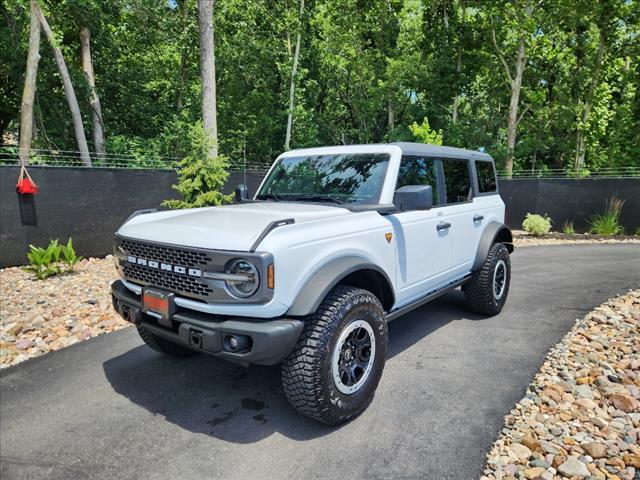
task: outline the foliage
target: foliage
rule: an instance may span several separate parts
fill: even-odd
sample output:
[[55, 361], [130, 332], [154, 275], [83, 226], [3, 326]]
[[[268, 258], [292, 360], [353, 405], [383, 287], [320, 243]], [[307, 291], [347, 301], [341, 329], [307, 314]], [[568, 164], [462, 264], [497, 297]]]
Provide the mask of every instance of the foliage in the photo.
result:
[[589, 220], [590, 226], [590, 232], [598, 235], [609, 236], [624, 234], [624, 229], [619, 222], [621, 211], [625, 202], [625, 201], [612, 196], [607, 202], [604, 214], [596, 215]]
[[546, 215], [542, 216], [542, 215], [527, 213], [525, 219], [522, 224], [523, 230], [536, 236], [544, 235], [549, 233], [551, 229], [552, 223], [551, 219]]
[[[514, 160], [516, 169], [573, 169], [578, 132], [585, 134], [586, 158], [578, 177], [608, 167], [636, 166], [640, 155], [640, 56], [638, 0], [581, 0], [500, 2], [393, 0], [316, 0], [306, 5], [296, 92], [292, 148], [318, 145], [413, 140], [434, 142], [440, 133], [444, 144], [474, 149], [483, 148], [504, 167], [510, 86], [490, 33], [493, 20], [498, 42], [513, 73], [513, 57], [521, 34], [526, 33], [527, 65], [524, 71]], [[39, 0], [65, 54], [90, 139], [89, 89], [79, 64], [79, 28], [86, 25], [91, 31], [93, 61], [104, 118], [108, 153], [132, 156], [124, 160], [143, 167], [159, 156], [185, 158], [193, 154], [190, 133], [201, 116], [196, 0], [148, 1], [115, 0], [108, 2]], [[220, 149], [232, 165], [251, 164], [268, 165], [283, 149], [288, 105], [288, 88], [298, 22], [298, 1], [270, 2], [263, 0], [217, 0], [214, 13]], [[0, 138], [9, 143], [17, 138], [29, 23], [29, 3], [24, 0], [6, 0], [0, 3], [0, 99]], [[37, 85], [34, 148], [76, 150], [72, 125], [62, 85], [47, 42], [42, 42]], [[603, 65], [595, 79], [597, 48], [601, 37], [604, 41]], [[428, 117], [428, 136], [413, 132], [411, 127], [421, 129]], [[582, 117], [591, 90], [591, 110], [585, 122]], [[537, 5], [532, 15], [522, 14], [531, 5]]]
[[437, 131], [431, 128], [427, 117], [425, 117], [419, 126], [415, 121], [409, 127], [409, 129], [418, 142], [428, 144], [436, 145], [440, 146], [443, 145], [442, 129]]
[[81, 256], [77, 256], [73, 247], [71, 238], [70, 237], [66, 245], [60, 245], [58, 240], [51, 240], [48, 246], [45, 248], [30, 245], [30, 251], [27, 255], [30, 264], [24, 269], [34, 273], [37, 279], [41, 280], [56, 275], [63, 273], [73, 273], [75, 265], [83, 258]]
[[225, 195], [220, 191], [224, 185], [229, 175], [228, 170], [228, 161], [226, 157], [220, 155], [216, 158], [211, 158], [208, 153], [211, 142], [199, 122], [191, 133], [192, 144], [191, 149], [192, 153], [179, 162], [178, 183], [172, 187], [180, 193], [182, 198], [178, 200], [166, 200], [162, 205], [171, 208], [188, 208], [220, 205], [231, 202], [233, 195]]
[[566, 221], [563, 225], [563, 233], [567, 235], [575, 235], [575, 230], [574, 225], [572, 221]]

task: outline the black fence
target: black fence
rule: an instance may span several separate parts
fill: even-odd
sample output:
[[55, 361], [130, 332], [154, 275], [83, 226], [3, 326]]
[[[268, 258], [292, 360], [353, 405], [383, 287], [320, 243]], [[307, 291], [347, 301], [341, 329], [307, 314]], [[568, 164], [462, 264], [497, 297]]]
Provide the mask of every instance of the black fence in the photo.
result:
[[[46, 246], [51, 238], [65, 241], [71, 236], [78, 253], [84, 256], [103, 256], [111, 252], [113, 235], [121, 223], [135, 210], [146, 208], [158, 208], [164, 200], [176, 197], [176, 193], [170, 186], [176, 182], [176, 173], [168, 170], [148, 170], [66, 167], [30, 167], [30, 173], [40, 188], [40, 193], [34, 197], [27, 198], [16, 194], [15, 186], [20, 168], [12, 166], [0, 166], [0, 267], [25, 264], [29, 244]], [[513, 228], [519, 228], [527, 212], [549, 214], [558, 230], [566, 220], [572, 221], [577, 231], [588, 229], [588, 219], [595, 214], [604, 212], [606, 200], [613, 195], [626, 201], [622, 213], [621, 222], [630, 233], [640, 226], [640, 178], [615, 179], [602, 178], [598, 179], [575, 179], [500, 180], [501, 194], [507, 206], [507, 223]], [[261, 174], [232, 173], [224, 189], [229, 194], [238, 183], [246, 183], [252, 195], [261, 181]]]
[[625, 201], [620, 220], [627, 233], [633, 234], [640, 225], [640, 178], [599, 178], [597, 179], [554, 179], [500, 180], [499, 184], [501, 195], [506, 205], [506, 222], [510, 227], [520, 229], [526, 213], [546, 214], [553, 220], [553, 229], [561, 231], [563, 224], [568, 221], [572, 222], [577, 232], [584, 232], [589, 230], [589, 221], [594, 215], [604, 213], [607, 201], [613, 196]]
[[[68, 167], [29, 167], [29, 172], [41, 190], [36, 196], [23, 196], [17, 194], [15, 187], [20, 168], [4, 166], [0, 169], [0, 267], [26, 264], [29, 245], [46, 246], [52, 238], [65, 241], [72, 236], [76, 251], [83, 256], [103, 256], [111, 252], [113, 243], [113, 234], [127, 217], [135, 210], [147, 208], [159, 208], [164, 200], [176, 197], [177, 193], [171, 186], [177, 182], [176, 172], [168, 170], [145, 170]], [[255, 192], [261, 180], [261, 176], [239, 173], [232, 173], [224, 189], [229, 194], [238, 183], [247, 183], [250, 192]]]

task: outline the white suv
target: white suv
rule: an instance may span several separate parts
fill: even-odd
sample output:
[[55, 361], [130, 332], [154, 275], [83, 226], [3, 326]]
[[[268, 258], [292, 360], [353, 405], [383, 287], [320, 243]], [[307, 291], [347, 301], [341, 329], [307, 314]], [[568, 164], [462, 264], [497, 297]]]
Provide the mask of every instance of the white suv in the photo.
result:
[[202, 352], [242, 364], [281, 365], [282, 381], [287, 398], [298, 411], [327, 424], [340, 424], [361, 413], [371, 401], [383, 371], [387, 349], [387, 322], [455, 288], [462, 287], [470, 308], [491, 316], [500, 312], [509, 292], [512, 234], [504, 224], [504, 205], [498, 193], [493, 159], [485, 153], [454, 148], [410, 143], [326, 147], [289, 151], [277, 158], [252, 200], [246, 199], [246, 186], [236, 188], [236, 205], [158, 212], [151, 210], [135, 212], [117, 231], [114, 249], [120, 279], [111, 286], [114, 308], [127, 320], [135, 324], [141, 337], [151, 348], [171, 355], [186, 356]]

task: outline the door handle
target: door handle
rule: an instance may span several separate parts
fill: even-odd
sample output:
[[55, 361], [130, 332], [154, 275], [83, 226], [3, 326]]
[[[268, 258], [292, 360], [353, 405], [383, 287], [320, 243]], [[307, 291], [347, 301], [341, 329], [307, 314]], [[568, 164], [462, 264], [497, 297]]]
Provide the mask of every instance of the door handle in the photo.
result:
[[482, 221], [484, 218], [484, 216], [482, 215], [476, 215], [473, 217], [473, 221], [474, 223]]
[[451, 228], [451, 224], [447, 222], [440, 222], [436, 227], [438, 231], [445, 230], [449, 230], [447, 229]]

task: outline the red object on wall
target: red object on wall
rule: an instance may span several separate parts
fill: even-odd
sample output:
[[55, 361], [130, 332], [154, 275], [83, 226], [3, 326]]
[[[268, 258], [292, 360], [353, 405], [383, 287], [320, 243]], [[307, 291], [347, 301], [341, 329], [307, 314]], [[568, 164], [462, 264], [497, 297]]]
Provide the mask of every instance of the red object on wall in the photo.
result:
[[36, 183], [35, 183], [26, 169], [24, 165], [21, 168], [19, 177], [16, 185], [16, 189], [19, 194], [28, 194], [37, 195], [39, 188]]

